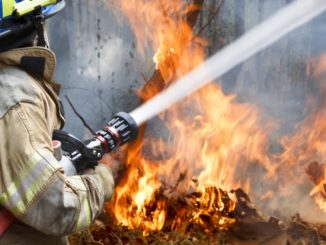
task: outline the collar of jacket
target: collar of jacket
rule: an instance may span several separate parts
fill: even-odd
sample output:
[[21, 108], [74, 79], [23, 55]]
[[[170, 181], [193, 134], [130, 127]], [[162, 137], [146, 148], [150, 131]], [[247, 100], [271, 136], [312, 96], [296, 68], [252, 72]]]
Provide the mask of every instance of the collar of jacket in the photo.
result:
[[10, 51], [0, 52], [0, 67], [11, 66], [18, 66], [29, 72], [35, 73], [39, 75], [45, 79], [45, 80], [51, 82], [52, 78], [56, 64], [56, 58], [54, 53], [50, 50], [46, 48], [40, 47], [27, 47], [25, 48], [21, 48], [9, 50]]

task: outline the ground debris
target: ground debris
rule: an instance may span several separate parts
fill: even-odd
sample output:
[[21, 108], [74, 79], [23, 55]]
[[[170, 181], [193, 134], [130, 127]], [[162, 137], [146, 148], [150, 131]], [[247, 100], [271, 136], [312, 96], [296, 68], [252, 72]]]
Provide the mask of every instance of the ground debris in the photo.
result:
[[[107, 214], [98, 218], [102, 221], [98, 221], [88, 230], [69, 237], [70, 245], [86, 244], [93, 245], [107, 244], [130, 245], [190, 244], [243, 245], [267, 244], [265, 245], [295, 245], [299, 244], [320, 245], [326, 245], [326, 224], [312, 224], [302, 220], [298, 214], [285, 224], [279, 219], [275, 217], [265, 218], [254, 206], [251, 202], [247, 194], [241, 189], [232, 191], [236, 199], [236, 205], [232, 211], [223, 213], [223, 209], [219, 208], [220, 203], [216, 200], [223, 200], [226, 210], [230, 210], [228, 206], [232, 205], [231, 199], [227, 199], [227, 193], [215, 188], [209, 188], [205, 190], [216, 198], [208, 203], [198, 203], [199, 198], [206, 194], [195, 192], [171, 201], [168, 206], [168, 215], [167, 220], [162, 230], [158, 232], [149, 232], [145, 237], [142, 229], [130, 229], [124, 226], [114, 224], [113, 219]], [[197, 212], [200, 207], [202, 211], [196, 221], [192, 215], [194, 211]], [[218, 217], [222, 217], [235, 221], [227, 225], [224, 220]]]
[[297, 216], [292, 217], [292, 219], [288, 226], [287, 231], [288, 237], [290, 244], [326, 244], [326, 225], [324, 224], [325, 225], [312, 224], [302, 220], [299, 214], [295, 215]]
[[208, 235], [200, 231], [196, 231], [194, 230], [185, 234], [182, 234], [175, 231], [165, 232], [163, 231], [151, 233], [147, 236], [143, 236], [143, 231], [134, 229], [131, 230], [126, 227], [115, 225], [107, 225], [103, 227], [92, 227], [90, 231], [85, 232], [76, 234], [68, 238], [71, 245], [87, 244], [91, 245], [100, 244], [117, 244], [144, 245], [177, 244], [183, 245], [192, 244], [228, 244], [225, 242], [229, 239], [227, 233], [223, 232], [218, 233], [213, 235]]

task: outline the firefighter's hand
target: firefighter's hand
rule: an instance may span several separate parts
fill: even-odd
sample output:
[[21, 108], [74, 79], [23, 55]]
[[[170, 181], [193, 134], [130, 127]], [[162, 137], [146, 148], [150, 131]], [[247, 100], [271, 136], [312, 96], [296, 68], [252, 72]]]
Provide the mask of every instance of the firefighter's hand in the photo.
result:
[[99, 164], [99, 165], [95, 167], [94, 173], [98, 175], [101, 180], [102, 180], [105, 198], [105, 201], [109, 201], [111, 198], [113, 194], [114, 185], [114, 181], [111, 169], [107, 166], [103, 164]]

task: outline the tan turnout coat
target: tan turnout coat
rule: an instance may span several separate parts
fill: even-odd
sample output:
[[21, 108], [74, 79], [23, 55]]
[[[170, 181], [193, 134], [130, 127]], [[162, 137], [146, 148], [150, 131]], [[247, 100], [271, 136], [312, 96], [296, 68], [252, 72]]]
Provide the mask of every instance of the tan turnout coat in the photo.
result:
[[[54, 85], [51, 81], [55, 64], [55, 56], [49, 49], [36, 47], [17, 49], [0, 53], [0, 206], [10, 211], [17, 219], [0, 239], [0, 244], [65, 244], [67, 234], [87, 228], [100, 212], [104, 202], [103, 183], [99, 177], [95, 174], [67, 177], [60, 163], [54, 158], [51, 141], [53, 130], [61, 128], [65, 122], [60, 111], [59, 101]], [[113, 189], [113, 179], [112, 185], [104, 187]]]

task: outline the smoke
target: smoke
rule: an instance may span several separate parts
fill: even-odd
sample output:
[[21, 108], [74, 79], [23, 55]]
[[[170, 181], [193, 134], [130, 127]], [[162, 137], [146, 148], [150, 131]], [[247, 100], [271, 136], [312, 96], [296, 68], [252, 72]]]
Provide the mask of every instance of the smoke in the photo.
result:
[[[94, 2], [86, 0], [67, 1], [67, 8], [61, 16], [52, 18], [50, 25], [50, 36], [52, 48], [57, 53], [58, 63], [56, 78], [63, 83], [63, 95], [68, 95], [80, 112], [94, 129], [100, 129], [112, 115], [119, 111], [129, 111], [137, 107], [139, 101], [133, 91], [143, 86], [143, 76], [148, 77], [153, 71], [152, 50], [146, 50], [142, 57], [137, 50], [133, 34], [128, 23], [118, 10], [103, 0]], [[315, 60], [326, 51], [325, 42], [326, 37], [325, 14], [286, 37], [231, 71], [216, 82], [220, 84], [226, 94], [235, 94], [237, 103], [248, 103], [259, 107], [262, 119], [278, 126], [270, 136], [270, 154], [283, 154], [284, 149], [279, 139], [285, 135], [291, 136], [297, 132], [305, 119], [323, 108], [321, 103], [325, 80], [314, 75]], [[255, 201], [264, 211], [278, 216], [287, 217], [297, 212], [306, 217], [318, 221], [326, 220], [309, 195], [312, 186], [307, 176], [298, 186], [296, 182], [298, 178], [302, 178], [307, 162], [299, 166], [293, 166], [294, 171], [289, 182], [283, 185], [284, 189], [281, 194], [277, 181], [268, 179], [261, 184], [265, 171], [258, 166], [249, 170], [253, 181], [251, 193]], [[258, 1], [233, 0], [224, 2], [221, 16], [215, 19], [203, 33], [209, 42], [207, 52], [210, 56], [223, 46], [231, 42], [289, 2], [288, 0]], [[83, 138], [86, 134], [84, 128], [65, 103], [67, 123], [65, 130]], [[205, 1], [205, 12], [199, 21], [202, 26], [208, 21], [210, 7], [216, 5], [217, 0]], [[154, 132], [163, 125], [151, 127]], [[272, 192], [270, 199], [265, 195]], [[165, 128], [161, 132], [167, 133]], [[115, 18], [120, 15], [119, 21]]]
[[[270, 139], [269, 151], [265, 151], [266, 157], [272, 154], [270, 167], [267, 162], [260, 162], [267, 168], [275, 169], [274, 176], [267, 178], [270, 170], [262, 169], [258, 167], [251, 169], [251, 173], [239, 174], [235, 176], [241, 178], [250, 177], [251, 187], [251, 195], [265, 213], [278, 215], [287, 218], [297, 212], [318, 222], [325, 216], [317, 207], [309, 193], [313, 186], [303, 171], [311, 161], [308, 157], [298, 156], [296, 154], [306, 154], [300, 145], [292, 144], [290, 153], [286, 152], [284, 143], [278, 139], [300, 132], [300, 123], [312, 114], [309, 112], [318, 110], [307, 105], [307, 98], [317, 96], [317, 101], [321, 94], [314, 91], [319, 90], [319, 85], [307, 72], [308, 61], [313, 57], [312, 48], [314, 41], [314, 36], [306, 33], [312, 33], [316, 27], [315, 21], [302, 27], [236, 68], [223, 77], [221, 83], [225, 93], [235, 94], [237, 103], [249, 103], [260, 107], [261, 120], [266, 122], [271, 121], [277, 125], [272, 133], [268, 135]], [[221, 37], [226, 36], [230, 39], [225, 41], [225, 45], [265, 19], [277, 10], [283, 7], [288, 2], [278, 1], [239, 2], [227, 1], [222, 11], [228, 14], [225, 16], [220, 16], [218, 28], [222, 28], [222, 32], [213, 32], [213, 37], [210, 28], [205, 35], [212, 44], [208, 50], [209, 55], [213, 54], [221, 47], [213, 43], [218, 43]], [[150, 116], [147, 115], [162, 107], [163, 95], [153, 107], [148, 106], [132, 112], [132, 116], [139, 116], [139, 122]], [[193, 156], [195, 151], [190, 146], [187, 155], [183, 157], [184, 162]], [[181, 86], [176, 88], [171, 87], [170, 91], [177, 95], [182, 90]], [[267, 193], [273, 193], [269, 200], [260, 198]], [[234, 168], [242, 169], [239, 162], [235, 164], [228, 159]], [[241, 150], [250, 152], [254, 150], [244, 146]], [[188, 76], [187, 84], [192, 83], [193, 76]], [[178, 135], [181, 130], [177, 128], [172, 134]], [[247, 153], [235, 152], [238, 157]], [[243, 6], [244, 11], [233, 11]], [[184, 163], [184, 168], [191, 168], [195, 166], [188, 166]], [[215, 183], [221, 183], [223, 180], [215, 180]], [[206, 177], [215, 176], [210, 172]], [[221, 174], [217, 174], [215, 178], [221, 178]], [[247, 19], [246, 16], [255, 16], [251, 19]], [[233, 148], [226, 146], [231, 153]], [[253, 142], [249, 146], [256, 147]], [[225, 171], [223, 179], [228, 175]], [[317, 210], [311, 215], [312, 209]], [[284, 158], [287, 154], [291, 158]], [[232, 17], [234, 22], [229, 23]], [[174, 95], [168, 99], [173, 100]], [[181, 169], [177, 164], [175, 168]], [[290, 170], [293, 173], [285, 173]], [[200, 148], [200, 144], [196, 148]]]
[[[325, 26], [322, 21], [326, 19], [324, 14], [295, 31], [273, 45], [247, 61], [237, 70], [233, 70], [223, 77], [222, 82], [222, 87], [226, 93], [233, 93], [237, 94], [239, 102], [249, 102], [260, 106], [265, 113], [273, 117], [280, 122], [281, 133], [289, 133], [293, 127], [307, 115], [306, 106], [307, 97], [312, 96], [320, 96], [319, 84], [307, 72], [307, 67], [310, 60], [325, 51], [325, 36], [320, 34], [325, 31]], [[245, 31], [247, 31], [279, 9], [286, 5], [290, 1], [257, 1], [257, 2], [247, 3], [241, 12], [234, 11], [233, 21], [228, 25], [233, 26], [243, 26]], [[243, 33], [241, 31], [236, 33], [232, 33], [233, 38], [231, 42]], [[225, 8], [238, 7], [238, 2], [234, 5], [230, 4], [225, 4]], [[231, 17], [222, 16], [221, 21], [227, 22]], [[224, 12], [229, 13], [226, 9]]]
[[[297, 30], [247, 61], [242, 65], [233, 70], [223, 77], [220, 83], [225, 93], [236, 94], [238, 103], [244, 102], [256, 105], [260, 108], [262, 120], [271, 121], [277, 125], [270, 137], [270, 151], [273, 155], [282, 156], [285, 150], [279, 139], [285, 136], [292, 138], [304, 128], [311, 131], [318, 131], [318, 125], [313, 125], [311, 121], [307, 122], [307, 118], [314, 118], [316, 113], [324, 110], [323, 97], [325, 93], [325, 76], [316, 75], [316, 70], [321, 69], [317, 64], [320, 56], [326, 52], [325, 39], [325, 24], [326, 15], [324, 14]], [[297, 145], [293, 144], [293, 150], [291, 154], [296, 157], [297, 162], [290, 168], [283, 168], [293, 172], [289, 178], [293, 178], [283, 184], [279, 184], [280, 179], [261, 181], [264, 171], [253, 170], [257, 180], [253, 182], [251, 193], [259, 206], [266, 213], [288, 218], [298, 212], [308, 220], [319, 222], [324, 221], [326, 216], [319, 208], [309, 193], [313, 187], [304, 171], [308, 164], [314, 160], [324, 160], [323, 152], [318, 155], [311, 156], [308, 152], [310, 148], [297, 147], [301, 144], [307, 146], [308, 134], [297, 140]], [[224, 4], [224, 10], [225, 16], [221, 16], [219, 20], [223, 23], [229, 22], [230, 27], [238, 26], [237, 30], [226, 30], [233, 34], [228, 42], [232, 42], [238, 36], [269, 16], [273, 12], [285, 5], [289, 1], [262, 1], [248, 2], [238, 1], [234, 3]], [[261, 198], [266, 193], [272, 193], [271, 197], [267, 199]], [[286, 162], [276, 159], [274, 164], [286, 164]], [[213, 38], [218, 39], [219, 35], [215, 33]], [[239, 9], [232, 4], [239, 5]], [[304, 158], [306, 162], [298, 160]]]

